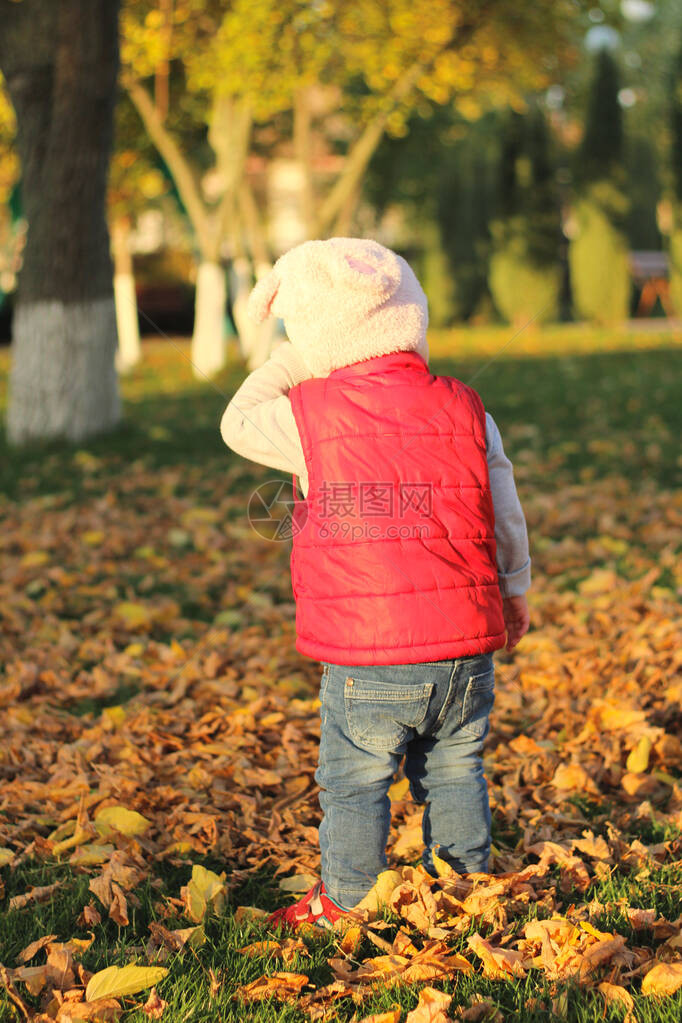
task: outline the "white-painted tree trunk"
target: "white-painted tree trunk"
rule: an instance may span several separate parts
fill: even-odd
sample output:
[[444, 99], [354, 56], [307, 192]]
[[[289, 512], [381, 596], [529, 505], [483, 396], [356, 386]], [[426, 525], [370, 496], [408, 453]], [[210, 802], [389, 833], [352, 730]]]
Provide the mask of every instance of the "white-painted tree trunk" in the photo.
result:
[[113, 296], [89, 301], [66, 303], [56, 300], [42, 300], [18, 304], [14, 314], [7, 425], [8, 439], [16, 445], [31, 440], [62, 437], [77, 441], [109, 429], [119, 421], [121, 414], [117, 375], [114, 364], [116, 344], [116, 316]]
[[[240, 351], [250, 370], [258, 368], [267, 361], [280, 335], [280, 328], [277, 319], [270, 317], [261, 324], [254, 323], [247, 314], [248, 298], [253, 286], [251, 266], [246, 258], [236, 258], [232, 265], [232, 309], [239, 340]], [[256, 276], [259, 279], [272, 270], [271, 264], [258, 264]]]
[[248, 369], [252, 371], [263, 365], [268, 359], [276, 345], [279, 335], [279, 324], [275, 318], [271, 317], [255, 326], [255, 335], [247, 361]]
[[225, 365], [227, 350], [225, 330], [226, 282], [224, 270], [217, 262], [203, 261], [199, 266], [197, 274], [195, 298], [195, 323], [192, 341], [191, 354], [195, 377], [202, 378], [215, 374]]
[[252, 286], [252, 275], [250, 262], [246, 258], [238, 257], [233, 260], [231, 268], [231, 282], [232, 308], [233, 316], [238, 337], [240, 351], [243, 358], [248, 359], [254, 339], [256, 325], [249, 318], [247, 314], [247, 302]]
[[[266, 362], [275, 346], [280, 330], [279, 321], [274, 316], [270, 316], [264, 321], [256, 326], [255, 333], [252, 340], [247, 360], [247, 366], [251, 371], [260, 367]], [[268, 263], [259, 263], [256, 268], [256, 277], [258, 281], [266, 276], [272, 269], [272, 265]]]
[[141, 353], [136, 294], [134, 276], [130, 273], [116, 273], [113, 280], [118, 338], [118, 348], [116, 354], [116, 367], [119, 373], [124, 373], [130, 370], [140, 361]]

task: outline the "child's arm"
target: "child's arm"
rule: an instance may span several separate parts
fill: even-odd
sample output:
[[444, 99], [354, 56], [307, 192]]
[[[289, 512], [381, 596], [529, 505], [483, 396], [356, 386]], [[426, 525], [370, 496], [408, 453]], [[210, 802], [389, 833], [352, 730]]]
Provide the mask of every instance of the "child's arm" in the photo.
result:
[[491, 415], [486, 412], [486, 434], [489, 476], [495, 516], [495, 534], [497, 546], [498, 575], [508, 636], [507, 649], [512, 649], [529, 628], [529, 614], [525, 594], [530, 585], [531, 577], [528, 538], [525, 519], [515, 487], [512, 463], [505, 454], [498, 429]]
[[227, 446], [245, 458], [273, 468], [292, 473], [301, 478], [302, 486], [308, 482], [303, 450], [288, 396], [289, 389], [313, 375], [289, 341], [279, 344], [268, 361], [249, 375], [234, 395], [224, 412], [221, 422], [221, 434]]

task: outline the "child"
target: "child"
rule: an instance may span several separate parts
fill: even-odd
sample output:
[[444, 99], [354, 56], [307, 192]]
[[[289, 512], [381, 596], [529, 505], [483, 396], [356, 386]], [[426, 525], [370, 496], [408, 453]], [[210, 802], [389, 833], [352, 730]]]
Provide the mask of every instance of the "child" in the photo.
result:
[[272, 923], [332, 925], [362, 901], [386, 866], [385, 850], [390, 822], [388, 790], [403, 755], [413, 797], [423, 804], [424, 868], [435, 877], [434, 850], [459, 873], [487, 872], [490, 846], [490, 811], [481, 755], [494, 699], [493, 650], [514, 647], [529, 627], [525, 593], [531, 582], [525, 521], [497, 427], [474, 390], [454, 378], [431, 375], [428, 365], [426, 298], [411, 268], [401, 257], [373, 241], [337, 238], [301, 244], [283, 255], [250, 294], [249, 313], [260, 322], [271, 314], [283, 318], [289, 341], [279, 345], [267, 363], [248, 377], [225, 410], [220, 429], [227, 445], [248, 459], [294, 474], [300, 485], [293, 511], [292, 585], [296, 602], [297, 650], [321, 661], [321, 740], [317, 773], [323, 817], [320, 830], [322, 880], [298, 903], [272, 915]]

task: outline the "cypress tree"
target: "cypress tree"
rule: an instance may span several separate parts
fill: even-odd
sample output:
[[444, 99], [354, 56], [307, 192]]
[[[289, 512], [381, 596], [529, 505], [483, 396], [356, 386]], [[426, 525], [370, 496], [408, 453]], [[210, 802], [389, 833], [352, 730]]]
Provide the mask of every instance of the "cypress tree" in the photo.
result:
[[670, 290], [673, 307], [677, 315], [682, 317], [682, 47], [681, 45], [673, 70], [671, 86], [671, 123], [672, 145], [671, 159], [672, 164], [673, 204], [674, 215], [672, 233], [670, 241]]
[[536, 322], [557, 319], [561, 276], [559, 261], [560, 220], [547, 125], [542, 112], [536, 105], [526, 117], [512, 111], [508, 113], [502, 136], [499, 167], [497, 215], [490, 225], [493, 242], [489, 273], [489, 283], [495, 304], [504, 318], [513, 323], [520, 324], [532, 319]]
[[569, 247], [569, 262], [574, 305], [580, 317], [603, 323], [615, 323], [623, 320], [628, 316], [631, 285], [628, 259], [628, 243], [625, 231], [629, 202], [625, 192], [625, 173], [623, 163], [624, 144], [622, 114], [618, 100], [619, 82], [618, 68], [612, 55], [604, 49], [598, 53], [587, 111], [585, 129], [574, 175], [577, 191], [575, 210], [577, 231]]

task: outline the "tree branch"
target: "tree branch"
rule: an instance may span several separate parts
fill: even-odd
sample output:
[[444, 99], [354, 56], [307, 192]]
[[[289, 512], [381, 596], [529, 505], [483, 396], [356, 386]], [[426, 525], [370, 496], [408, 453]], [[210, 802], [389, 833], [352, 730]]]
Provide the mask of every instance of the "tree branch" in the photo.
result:
[[272, 262], [265, 232], [261, 219], [257, 204], [248, 179], [244, 175], [240, 185], [239, 194], [240, 216], [244, 225], [247, 241], [255, 264], [263, 266]]
[[208, 256], [212, 247], [212, 235], [209, 215], [199, 191], [195, 176], [190, 164], [173, 137], [162, 121], [153, 100], [141, 83], [128, 75], [122, 77], [122, 83], [135, 107], [152, 141], [167, 164], [175, 182], [190, 220], [194, 229], [202, 256]]
[[490, 8], [495, 6], [497, 0], [485, 0], [470, 19], [458, 26], [452, 38], [426, 61], [417, 61], [410, 66], [389, 91], [381, 108], [367, 125], [349, 152], [343, 171], [323, 203], [314, 221], [315, 230], [314, 235], [322, 235], [327, 232], [346, 204], [352, 201], [353, 192], [359, 185], [372, 157], [383, 137], [389, 118], [398, 105], [407, 98], [423, 74], [427, 73], [441, 54], [459, 48], [466, 43], [482, 24]]

